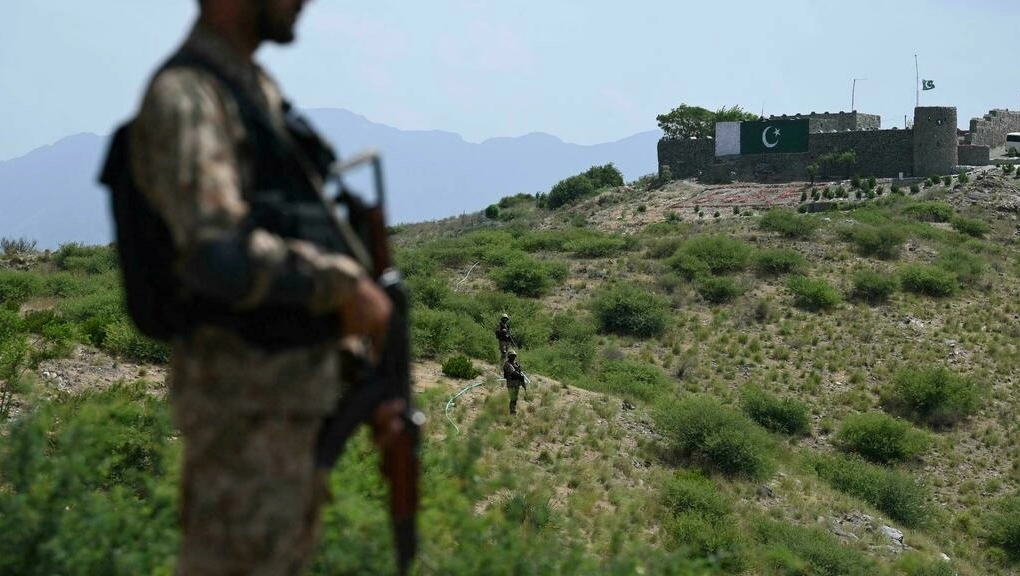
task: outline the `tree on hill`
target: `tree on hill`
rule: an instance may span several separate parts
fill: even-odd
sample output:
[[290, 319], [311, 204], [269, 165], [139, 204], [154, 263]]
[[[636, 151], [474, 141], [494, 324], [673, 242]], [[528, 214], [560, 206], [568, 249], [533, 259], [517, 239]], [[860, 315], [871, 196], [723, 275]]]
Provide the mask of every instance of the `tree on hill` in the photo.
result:
[[745, 111], [738, 106], [720, 108], [714, 112], [701, 107], [683, 104], [665, 114], [661, 114], [656, 117], [659, 126], [668, 138], [678, 139], [695, 137], [700, 138], [714, 136], [715, 123], [729, 121], [749, 121], [758, 119], [758, 115]]
[[561, 181], [554, 186], [544, 200], [546, 208], [553, 209], [576, 200], [594, 195], [601, 189], [616, 186], [622, 186], [624, 182], [622, 172], [610, 163], [602, 166], [593, 166], [587, 171], [567, 178]]

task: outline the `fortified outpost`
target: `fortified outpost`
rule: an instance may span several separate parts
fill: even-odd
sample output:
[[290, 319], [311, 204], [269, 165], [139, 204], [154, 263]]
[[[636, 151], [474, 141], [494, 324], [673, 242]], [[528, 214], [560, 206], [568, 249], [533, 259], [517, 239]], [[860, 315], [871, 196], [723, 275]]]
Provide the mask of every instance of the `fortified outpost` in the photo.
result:
[[[695, 178], [714, 182], [737, 181], [788, 181], [806, 179], [808, 165], [817, 165], [819, 177], [848, 177], [849, 173], [880, 177], [921, 177], [950, 174], [958, 171], [960, 166], [990, 165], [991, 151], [1004, 145], [1006, 133], [1020, 131], [1020, 112], [995, 109], [981, 119], [973, 119], [967, 132], [957, 131], [957, 112], [955, 107], [916, 107], [912, 129], [880, 129], [879, 115], [850, 112], [774, 116], [754, 122], [737, 122], [716, 123], [716, 138], [688, 139], [663, 138], [657, 143], [659, 167], [668, 166], [673, 178]], [[849, 167], [824, 160], [851, 150], [856, 154], [856, 162]], [[804, 132], [794, 148], [775, 146], [783, 138], [796, 138], [797, 131]]]

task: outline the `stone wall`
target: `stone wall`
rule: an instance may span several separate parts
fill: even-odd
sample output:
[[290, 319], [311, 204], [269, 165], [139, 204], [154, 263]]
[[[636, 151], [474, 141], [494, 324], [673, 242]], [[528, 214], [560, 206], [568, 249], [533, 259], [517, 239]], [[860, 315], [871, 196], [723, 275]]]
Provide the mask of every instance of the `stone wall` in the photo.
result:
[[970, 122], [970, 132], [965, 140], [966, 144], [983, 145], [993, 148], [1005, 146], [1005, 135], [1010, 132], [1020, 132], [1020, 112], [1001, 109], [991, 111], [982, 118], [973, 118]]
[[967, 166], [982, 166], [991, 164], [990, 157], [990, 148], [986, 145], [958, 145], [958, 160], [960, 165]]
[[672, 177], [676, 179], [695, 178], [712, 163], [715, 157], [715, 142], [711, 139], [670, 139], [664, 138], [659, 140], [657, 148], [659, 166], [666, 165], [670, 167]]
[[826, 132], [838, 132], [864, 130], [880, 130], [881, 119], [879, 115], [859, 113], [855, 111], [851, 112], [841, 112], [835, 113], [816, 113], [775, 116], [770, 116], [770, 119], [786, 119], [807, 118], [809, 122], [809, 133]]
[[[806, 179], [806, 166], [818, 162], [819, 157], [825, 154], [842, 152], [853, 149], [857, 155], [857, 164], [849, 172], [867, 176], [886, 177], [911, 176], [913, 167], [912, 131], [894, 129], [864, 131], [808, 134], [808, 152], [791, 154], [763, 154], [736, 156], [714, 157], [713, 140], [659, 140], [659, 164], [669, 164], [674, 178], [697, 177], [700, 173], [712, 181], [726, 181], [731, 173], [737, 180], [752, 181], [785, 181]], [[837, 169], [836, 173], [817, 176], [845, 177], [846, 174]]]
[[[807, 179], [806, 166], [815, 162], [822, 170], [817, 177], [844, 178], [852, 174], [880, 177], [921, 177], [952, 174], [959, 165], [980, 165], [988, 163], [988, 146], [957, 146], [956, 109], [952, 107], [920, 107], [915, 109], [914, 128], [882, 130], [862, 128], [879, 125], [880, 119], [877, 115], [851, 113], [774, 116], [770, 119], [808, 118], [820, 131], [809, 128], [808, 151], [804, 153], [715, 156], [715, 142], [711, 139], [689, 140], [661, 139], [658, 144], [659, 165], [669, 165], [673, 177], [678, 179], [698, 177], [711, 181], [726, 181], [734, 178], [747, 181], [786, 181]], [[857, 163], [848, 169], [822, 166], [818, 159], [825, 154], [849, 151], [856, 151]], [[821, 126], [835, 126], [834, 131], [824, 130]]]

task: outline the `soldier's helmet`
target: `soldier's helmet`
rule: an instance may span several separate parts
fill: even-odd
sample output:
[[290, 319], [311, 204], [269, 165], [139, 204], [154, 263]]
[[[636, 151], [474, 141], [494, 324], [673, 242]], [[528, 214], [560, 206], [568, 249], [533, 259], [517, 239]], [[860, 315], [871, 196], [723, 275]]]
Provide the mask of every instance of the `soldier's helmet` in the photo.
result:
[[509, 318], [508, 314], [504, 313], [501, 317], [501, 321], [509, 321], [510, 318]]
[[511, 351], [508, 351], [507, 356], [508, 358], [512, 359], [517, 357], [517, 353], [513, 350], [509, 350]]

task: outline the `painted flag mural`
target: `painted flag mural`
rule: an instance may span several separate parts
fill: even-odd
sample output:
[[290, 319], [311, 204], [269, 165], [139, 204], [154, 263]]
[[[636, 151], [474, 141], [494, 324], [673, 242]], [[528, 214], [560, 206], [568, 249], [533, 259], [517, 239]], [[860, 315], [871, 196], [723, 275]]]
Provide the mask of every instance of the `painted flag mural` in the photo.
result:
[[740, 154], [779, 153], [792, 153], [807, 152], [808, 146], [809, 120], [805, 119], [770, 120], [740, 123]]

